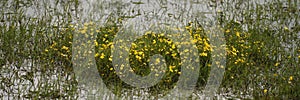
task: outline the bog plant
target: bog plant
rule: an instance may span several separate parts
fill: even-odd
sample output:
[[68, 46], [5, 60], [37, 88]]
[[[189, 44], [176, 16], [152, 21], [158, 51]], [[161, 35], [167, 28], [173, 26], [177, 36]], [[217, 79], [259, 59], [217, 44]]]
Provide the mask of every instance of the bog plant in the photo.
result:
[[[51, 25], [50, 19], [55, 16], [64, 17], [68, 15], [51, 15], [41, 18], [27, 18], [22, 11], [22, 9], [17, 7], [15, 13], [8, 13], [4, 11], [5, 8], [1, 8], [1, 16], [0, 53], [0, 69], [2, 74], [0, 74], [0, 97], [10, 96], [20, 98], [78, 98], [78, 92], [77, 83], [74, 76], [71, 59], [79, 56], [72, 56], [72, 44], [74, 35], [79, 35], [86, 38], [91, 38], [89, 42], [95, 46], [95, 58], [98, 71], [105, 84], [117, 94], [122, 94], [122, 90], [127, 89], [135, 88], [121, 81], [115, 72], [112, 61], [111, 49], [113, 45], [113, 39], [122, 26], [122, 21], [129, 18], [121, 18], [109, 21], [104, 25], [100, 25], [95, 21], [84, 23], [72, 23], [65, 19], [57, 25]], [[257, 98], [274, 99], [278, 98], [289, 99], [299, 98], [300, 91], [299, 66], [300, 59], [299, 32], [299, 0], [285, 2], [273, 0], [264, 4], [256, 4], [252, 2], [243, 2], [231, 0], [236, 5], [232, 7], [229, 0], [219, 5], [223, 7], [222, 11], [216, 12], [226, 39], [226, 46], [227, 58], [225, 74], [219, 94], [229, 98]], [[133, 42], [129, 52], [129, 57], [130, 65], [135, 73], [142, 76], [148, 75], [153, 69], [149, 67], [150, 57], [155, 54], [161, 54], [165, 59], [167, 66], [165, 75], [159, 83], [148, 90], [154, 95], [161, 94], [165, 94], [176, 85], [177, 80], [181, 73], [181, 60], [176, 45], [181, 44], [172, 41], [166, 37], [164, 33], [156, 33], [153, 29]], [[198, 52], [200, 68], [200, 74], [195, 91], [201, 91], [206, 84], [211, 65], [211, 55], [212, 47], [210, 44], [209, 33], [195, 20], [191, 19], [189, 24], [178, 30], [185, 30], [194, 38], [190, 40], [197, 45]], [[33, 81], [37, 75], [47, 79], [52, 76], [55, 76], [52, 83], [48, 81]], [[17, 82], [18, 85], [29, 84], [38, 84], [36, 85], [29, 85], [30, 89], [25, 89], [13, 86]], [[70, 1], [69, 6], [78, 6], [78, 0]], [[32, 68], [25, 70], [22, 66], [29, 61], [31, 64], [25, 65]], [[14, 5], [20, 5], [20, 0], [14, 0]], [[17, 73], [23, 71], [25, 75]], [[85, 51], [86, 55], [92, 52]], [[92, 64], [88, 62], [84, 65]], [[14, 90], [19, 90], [14, 94]], [[119, 68], [124, 65], [118, 65]], [[19, 82], [12, 80], [21, 80]], [[69, 9], [65, 9], [67, 13]], [[12, 72], [15, 74], [8, 74]]]

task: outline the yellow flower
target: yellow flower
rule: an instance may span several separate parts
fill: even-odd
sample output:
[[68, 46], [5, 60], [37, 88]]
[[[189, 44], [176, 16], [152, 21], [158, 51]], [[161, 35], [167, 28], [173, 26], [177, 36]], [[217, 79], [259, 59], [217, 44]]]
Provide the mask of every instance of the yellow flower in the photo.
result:
[[288, 26], [287, 28], [285, 25], [284, 30], [288, 30]]
[[237, 59], [234, 63], [236, 64], [240, 62], [243, 63], [245, 62], [244, 59], [238, 58], [240, 59]]
[[172, 53], [171, 56], [175, 57], [177, 54], [176, 53]]
[[109, 59], [109, 61], [112, 61], [112, 56], [110, 56]]
[[105, 49], [109, 47], [107, 46], [109, 45], [103, 44], [102, 45], [103, 48], [101, 49]]
[[277, 67], [280, 63], [278, 62], [274, 65]]
[[189, 29], [191, 28], [191, 26], [187, 26], [184, 28]]
[[98, 47], [99, 45], [97, 41], [95, 40], [94, 39], [95, 46]]
[[62, 53], [60, 55], [64, 57], [67, 57], [67, 55]]
[[101, 53], [101, 54], [100, 58], [103, 59], [104, 59], [105, 56], [104, 53]]
[[236, 50], [232, 45], [232, 53], [233, 55], [237, 55], [238, 50]]
[[238, 32], [236, 32], [236, 36], [239, 37], [240, 37], [240, 33]]
[[136, 48], [138, 46], [134, 43], [133, 42], [131, 46], [134, 48]]
[[170, 52], [166, 51], [166, 54], [170, 54]]
[[172, 44], [171, 48], [174, 49], [175, 49], [175, 44]]
[[229, 33], [231, 31], [228, 29], [224, 32]]
[[264, 93], [267, 93], [269, 91], [266, 89], [264, 89]]
[[204, 51], [206, 51], [211, 50], [210, 46], [205, 40], [204, 42]]
[[111, 72], [113, 69], [114, 68], [110, 68]]
[[142, 55], [145, 54], [141, 51], [142, 52], [138, 52], [139, 55]]
[[137, 55], [138, 53], [135, 49], [134, 51], [134, 55]]
[[63, 45], [62, 49], [66, 50], [70, 49], [68, 47], [64, 46]]
[[169, 68], [170, 72], [174, 72], [173, 68], [175, 68], [175, 66], [171, 66], [170, 64]]
[[153, 40], [153, 44], [156, 44], [156, 40]]
[[210, 65], [212, 64], [207, 64], [208, 67], [212, 66]]
[[136, 55], [136, 57], [135, 55], [136, 59], [138, 59], [140, 62], [142, 58], [140, 56]]
[[289, 79], [291, 82], [293, 80], [293, 76], [290, 76]]
[[95, 57], [98, 57], [99, 55], [99, 53], [97, 53], [96, 52]]
[[160, 59], [158, 57], [155, 62], [155, 64], [159, 64], [160, 63]]
[[178, 72], [179, 76], [181, 73], [182, 72]]
[[200, 53], [200, 56], [207, 56], [207, 53], [203, 52], [204, 53]]
[[197, 40], [196, 39], [192, 39], [192, 43], [197, 43]]
[[[165, 42], [168, 42], [166, 43], [170, 45], [172, 42], [173, 41], [170, 41], [166, 39], [165, 38]], [[174, 44], [174, 46], [175, 46], [175, 45]]]

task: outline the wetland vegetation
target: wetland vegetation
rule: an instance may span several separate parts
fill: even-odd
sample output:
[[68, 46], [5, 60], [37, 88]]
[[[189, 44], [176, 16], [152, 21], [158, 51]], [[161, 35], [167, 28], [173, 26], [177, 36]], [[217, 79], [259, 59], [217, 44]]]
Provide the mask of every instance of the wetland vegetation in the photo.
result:
[[[86, 90], [79, 86], [74, 71], [72, 60], [81, 56], [72, 54], [74, 48], [94, 48], [94, 52], [83, 51], [83, 54], [93, 54], [98, 73], [108, 88], [115, 94], [121, 96], [127, 96], [131, 99], [140, 98], [147, 99], [156, 99], [167, 94], [169, 90], [175, 87], [181, 73], [181, 64], [185, 61], [180, 59], [180, 53], [177, 48], [180, 43], [168, 39], [164, 32], [175, 32], [170, 30], [183, 30], [192, 37], [191, 41], [196, 45], [198, 53], [194, 55], [199, 57], [200, 73], [191, 99], [201, 99], [202, 93], [208, 79], [212, 64], [212, 52], [215, 48], [211, 43], [211, 30], [207, 29], [206, 23], [212, 18], [219, 25], [226, 42], [226, 63], [224, 76], [215, 98], [263, 99], [295, 99], [300, 98], [300, 14], [300, 2], [296, 0], [250, 0], [246, 1], [238, 0], [217, 0], [197, 1], [185, 0], [189, 4], [175, 0], [154, 0], [150, 2], [136, 0], [132, 1], [128, 0], [119, 1], [91, 0], [0, 0], [0, 7], [0, 98], [5, 99], [71, 99], [92, 98], [111, 99], [110, 95], [101, 94], [101, 96], [86, 94]], [[141, 30], [146, 34], [141, 36], [134, 41], [128, 49], [130, 65], [135, 73], [142, 76], [147, 76], [152, 70], [149, 66], [151, 56], [158, 54], [162, 55], [166, 64], [165, 75], [159, 83], [147, 89], [139, 90], [123, 82], [117, 75], [113, 66], [111, 51], [116, 34], [123, 29], [125, 23], [134, 18], [145, 18], [138, 22], [146, 22], [138, 25], [143, 28], [132, 31]], [[162, 20], [169, 17], [168, 22], [176, 21], [184, 26], [174, 27], [169, 23], [161, 23], [171, 27], [164, 27], [166, 31], [158, 31], [143, 26], [150, 26], [147, 18], [156, 18]], [[88, 45], [72, 46], [79, 38], [73, 39], [75, 37], [89, 38]], [[88, 67], [94, 63], [87, 62], [82, 64]], [[203, 8], [196, 5], [202, 3]], [[202, 10], [190, 12], [201, 8]], [[131, 34], [126, 32], [122, 34]]]

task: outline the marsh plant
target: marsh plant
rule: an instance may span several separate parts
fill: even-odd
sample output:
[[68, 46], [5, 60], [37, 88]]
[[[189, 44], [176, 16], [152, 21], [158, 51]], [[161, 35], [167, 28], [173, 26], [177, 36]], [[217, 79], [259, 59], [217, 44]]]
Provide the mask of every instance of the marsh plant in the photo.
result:
[[[84, 55], [92, 55], [95, 59], [95, 63], [87, 61], [81, 64], [87, 67], [96, 63], [97, 69], [97, 75], [101, 76], [104, 84], [117, 96], [140, 97], [151, 94], [143, 99], [156, 99], [168, 94], [169, 90], [175, 87], [181, 73], [182, 65], [185, 61], [180, 58], [179, 45], [184, 43], [175, 42], [168, 38], [165, 33], [170, 33], [175, 32], [170, 30], [183, 30], [192, 37], [191, 41], [196, 45], [197, 53], [191, 54], [200, 58], [199, 61], [195, 61], [199, 66], [199, 75], [197, 83], [194, 89], [194, 93], [193, 98], [200, 99], [205, 85], [206, 85], [212, 65], [212, 51], [217, 49], [211, 43], [212, 32], [205, 28], [205, 24], [201, 18], [186, 19], [190, 17], [176, 15], [177, 13], [166, 15], [176, 18], [185, 25], [181, 27], [164, 27], [163, 31], [158, 31], [149, 29], [141, 36], [131, 43], [131, 48], [128, 48], [129, 58], [128, 60], [133, 72], [141, 76], [146, 76], [152, 71], [159, 73], [163, 72], [165, 73], [161, 80], [155, 85], [146, 89], [141, 92], [136, 88], [122, 81], [116, 72], [113, 64], [111, 51], [114, 46], [113, 42], [116, 35], [123, 27], [126, 21], [139, 16], [141, 12], [136, 9], [130, 9], [129, 14], [125, 12], [122, 8], [128, 5], [140, 5], [147, 4], [147, 2], [103, 2], [106, 4], [96, 3], [93, 5], [86, 5], [87, 0], [0, 0], [0, 27], [1, 31], [0, 38], [0, 97], [4, 99], [78, 99], [86, 97], [84, 89], [78, 85], [78, 81], [75, 76], [72, 59], [81, 59], [79, 55], [72, 55], [73, 48], [89, 48], [94, 47], [93, 51], [79, 51]], [[235, 0], [212, 0], [204, 2], [206, 6], [214, 9], [214, 13], [220, 28], [225, 37], [226, 43], [226, 66], [223, 66], [225, 73], [222, 81], [217, 93], [218, 97], [227, 98], [270, 99], [295, 99], [300, 97], [300, 65], [300, 26], [299, 14], [300, 10], [300, 2], [297, 0], [289, 0], [285, 1], [279, 0], [262, 0], [258, 1], [252, 0], [247, 1]], [[88, 38], [87, 45], [72, 46], [75, 34], [83, 38], [77, 38], [78, 40]], [[103, 11], [107, 15], [100, 17], [96, 14], [102, 10], [107, 8], [117, 6], [109, 13]], [[154, 67], [148, 62], [161, 63], [165, 63], [166, 68], [162, 70]], [[152, 62], [150, 58], [156, 54], [160, 54], [164, 60], [158, 59]], [[121, 71], [126, 65], [117, 65]], [[100, 98], [110, 99], [109, 95], [105, 95]], [[86, 10], [85, 6], [93, 8], [92, 10]], [[200, 1], [191, 1], [193, 3], [203, 3]], [[169, 1], [157, 1], [163, 4]], [[162, 5], [161, 9], [168, 8]], [[189, 50], [184, 50], [184, 52], [192, 52]], [[122, 43], [122, 39], [117, 41]], [[159, 74], [153, 76], [160, 77]], [[125, 32], [122, 34], [131, 34]]]

